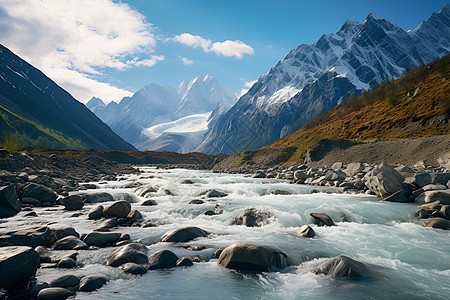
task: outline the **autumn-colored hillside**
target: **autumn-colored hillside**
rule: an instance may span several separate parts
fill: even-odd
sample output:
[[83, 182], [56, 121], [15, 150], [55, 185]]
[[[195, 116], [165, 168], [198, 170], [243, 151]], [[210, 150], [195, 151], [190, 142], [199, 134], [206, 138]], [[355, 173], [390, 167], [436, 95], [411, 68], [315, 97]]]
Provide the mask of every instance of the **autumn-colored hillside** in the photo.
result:
[[349, 99], [312, 121], [296, 132], [261, 149], [296, 149], [289, 161], [300, 159], [304, 156], [308, 148], [315, 145], [321, 139], [336, 139], [340, 138], [358, 141], [373, 139], [394, 139], [421, 136], [450, 134], [449, 120], [450, 110], [450, 80], [449, 76], [450, 64], [450, 55], [426, 66], [416, 69], [400, 79], [389, 83], [384, 83], [368, 92], [364, 92], [360, 97]]

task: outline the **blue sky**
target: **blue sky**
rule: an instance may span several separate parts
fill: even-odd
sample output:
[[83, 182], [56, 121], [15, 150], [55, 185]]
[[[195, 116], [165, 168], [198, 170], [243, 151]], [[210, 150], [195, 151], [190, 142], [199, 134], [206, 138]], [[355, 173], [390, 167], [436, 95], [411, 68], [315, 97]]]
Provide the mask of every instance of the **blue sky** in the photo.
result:
[[39, 68], [74, 95], [79, 101], [86, 102], [92, 96], [98, 96], [107, 101], [117, 100], [136, 91], [151, 82], [174, 85], [198, 75], [211, 73], [217, 80], [238, 93], [249, 82], [257, 79], [262, 74], [267, 72], [292, 49], [303, 43], [314, 43], [322, 34], [338, 31], [345, 20], [363, 21], [368, 12], [373, 12], [407, 30], [415, 28], [421, 21], [429, 18], [433, 12], [438, 12], [447, 1], [402, 1], [294, 1], [282, 0], [274, 1], [262, 0], [258, 1], [152, 0], [130, 0], [126, 1], [92, 0], [0, 0], [0, 42]]

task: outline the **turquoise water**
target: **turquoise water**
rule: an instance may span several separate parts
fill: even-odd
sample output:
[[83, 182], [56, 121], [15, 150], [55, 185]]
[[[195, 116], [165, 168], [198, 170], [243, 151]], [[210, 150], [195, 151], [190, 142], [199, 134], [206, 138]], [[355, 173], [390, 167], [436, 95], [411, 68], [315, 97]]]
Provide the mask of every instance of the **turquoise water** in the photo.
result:
[[[162, 249], [170, 249], [179, 256], [204, 258], [205, 262], [195, 263], [192, 267], [150, 271], [142, 276], [125, 275], [119, 270], [105, 266], [108, 249], [93, 251], [80, 251], [79, 260], [84, 266], [76, 270], [63, 271], [47, 269], [38, 271], [38, 279], [49, 281], [65, 273], [78, 275], [105, 274], [113, 279], [95, 293], [78, 293], [76, 299], [295, 299], [447, 299], [450, 291], [450, 232], [423, 227], [413, 218], [417, 205], [381, 202], [374, 196], [342, 194], [337, 189], [289, 184], [280, 180], [254, 179], [239, 175], [217, 174], [202, 171], [182, 170], [160, 170], [144, 167], [145, 174], [126, 176], [125, 180], [100, 184], [101, 189], [88, 192], [108, 191], [120, 197], [121, 193], [133, 194], [133, 189], [124, 188], [132, 182], [150, 184], [161, 189], [153, 198], [158, 202], [157, 206], [143, 207], [139, 204], [145, 198], [133, 196], [135, 202], [131, 205], [158, 226], [146, 228], [133, 227], [119, 228], [120, 232], [129, 233], [133, 239], [140, 240], [149, 247], [148, 255]], [[244, 275], [221, 267], [211, 256], [215, 250], [237, 242], [276, 246], [289, 256], [294, 265], [278, 272]], [[339, 279], [314, 274], [310, 271], [323, 260], [338, 255], [345, 255], [369, 265], [372, 274], [359, 280]], [[184, 226], [198, 226], [211, 233], [209, 237], [195, 240], [185, 245], [206, 246], [205, 250], [193, 251], [178, 247], [179, 245], [157, 242], [166, 231]], [[235, 215], [251, 206], [269, 211], [274, 216], [268, 225], [258, 228], [230, 225]], [[83, 234], [99, 225], [83, 217], [70, 219], [48, 214], [48, 218], [59, 224], [71, 225]], [[199, 205], [187, 204], [201, 192], [212, 188], [227, 192], [229, 196]], [[310, 212], [324, 212], [331, 216], [338, 226], [332, 227], [318, 227], [312, 224]], [[318, 235], [312, 239], [301, 239], [292, 235], [293, 230], [308, 223]], [[223, 211], [222, 215], [204, 216], [204, 211], [214, 209], [216, 203]], [[271, 189], [286, 189], [293, 195], [270, 195]], [[175, 196], [164, 195], [163, 189], [169, 189]], [[186, 179], [194, 181], [193, 185], [180, 183]], [[309, 193], [314, 189], [320, 189], [320, 193]]]

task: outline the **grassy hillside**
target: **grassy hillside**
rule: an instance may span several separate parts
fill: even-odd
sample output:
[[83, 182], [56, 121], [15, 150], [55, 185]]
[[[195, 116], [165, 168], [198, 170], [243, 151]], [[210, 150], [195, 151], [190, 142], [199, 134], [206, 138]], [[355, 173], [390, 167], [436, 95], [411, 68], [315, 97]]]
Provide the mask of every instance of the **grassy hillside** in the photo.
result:
[[13, 113], [0, 105], [0, 147], [12, 151], [16, 151], [24, 147], [61, 149], [87, 149], [87, 147], [79, 140], [64, 137], [62, 133], [44, 127], [36, 123], [26, 119]]
[[320, 141], [327, 140], [344, 139], [357, 142], [377, 139], [388, 140], [429, 136], [446, 135], [450, 134], [449, 118], [450, 114], [450, 79], [449, 75], [450, 63], [450, 55], [435, 62], [408, 72], [404, 77], [392, 82], [386, 82], [377, 87], [365, 92], [359, 97], [352, 97], [325, 113], [296, 132], [260, 149], [234, 154], [226, 158], [217, 165], [217, 169], [239, 170], [241, 168], [251, 168], [259, 166], [268, 166], [280, 164], [290, 164], [303, 162], [308, 149], [318, 145]]
[[374, 139], [393, 139], [446, 134], [450, 133], [449, 117], [450, 113], [450, 55], [433, 63], [410, 72], [400, 79], [389, 83], [384, 83], [368, 92], [364, 92], [361, 96], [356, 98], [352, 97], [319, 117], [296, 132], [262, 148], [263, 149], [277, 149], [285, 152], [289, 149], [295, 149], [294, 153], [289, 157], [288, 161], [303, 159], [308, 148], [315, 145], [322, 139], [335, 139], [339, 138], [360, 141]]

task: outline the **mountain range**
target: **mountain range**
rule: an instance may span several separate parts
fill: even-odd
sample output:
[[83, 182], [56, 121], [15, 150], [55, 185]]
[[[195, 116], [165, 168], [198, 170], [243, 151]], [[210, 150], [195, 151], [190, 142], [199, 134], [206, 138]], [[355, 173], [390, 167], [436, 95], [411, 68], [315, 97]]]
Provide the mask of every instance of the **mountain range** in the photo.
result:
[[133, 146], [123, 140], [81, 103], [74, 98], [39, 70], [32, 66], [5, 47], [0, 44], [0, 135], [3, 147], [10, 149], [19, 149], [24, 146], [74, 149], [136, 150]]
[[364, 91], [385, 81], [398, 78], [407, 70], [415, 66], [423, 65], [447, 55], [450, 51], [450, 6], [446, 5], [439, 13], [434, 14], [412, 31], [408, 31], [370, 12], [363, 23], [346, 21], [338, 32], [322, 36], [316, 43], [309, 45], [303, 44], [294, 49], [258, 80], [238, 101], [229, 111], [219, 117], [209, 128], [205, 140], [196, 150], [201, 152], [213, 154], [219, 153], [230, 154], [261, 147], [294, 132], [310, 121], [354, 94], [358, 96]]
[[85, 105], [124, 139], [142, 150], [186, 152], [192, 152], [203, 140], [209, 125], [222, 114], [230, 109], [237, 99], [235, 92], [221, 84], [210, 74], [196, 77], [189, 81], [184, 81], [177, 86], [160, 85], [155, 83], [150, 83], [130, 97], [123, 98], [119, 103], [111, 102], [107, 105], [99, 98], [94, 97]]

